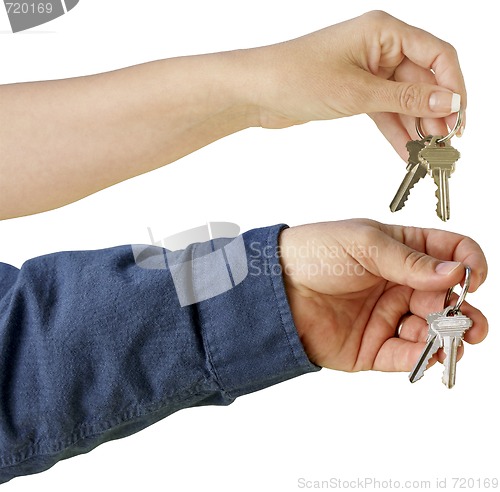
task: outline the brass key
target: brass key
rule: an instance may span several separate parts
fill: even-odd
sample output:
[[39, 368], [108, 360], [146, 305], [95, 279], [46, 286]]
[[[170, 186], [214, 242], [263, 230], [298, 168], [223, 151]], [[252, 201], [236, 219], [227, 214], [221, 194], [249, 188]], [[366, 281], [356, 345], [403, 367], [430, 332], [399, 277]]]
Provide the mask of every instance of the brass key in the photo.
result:
[[445, 140], [440, 136], [433, 136], [428, 145], [419, 152], [419, 158], [423, 165], [427, 166], [430, 174], [433, 178], [437, 187], [436, 193], [437, 201], [437, 206], [436, 211], [439, 218], [444, 221], [449, 220], [450, 216], [449, 181], [450, 176], [455, 170], [455, 163], [460, 158], [460, 154], [449, 142], [449, 140]]

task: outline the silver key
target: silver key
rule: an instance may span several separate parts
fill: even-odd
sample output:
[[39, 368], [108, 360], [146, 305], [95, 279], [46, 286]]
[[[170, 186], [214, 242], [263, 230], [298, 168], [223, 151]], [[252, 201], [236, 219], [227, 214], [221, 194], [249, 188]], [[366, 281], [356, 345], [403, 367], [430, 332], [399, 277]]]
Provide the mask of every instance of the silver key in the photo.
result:
[[444, 349], [445, 355], [443, 376], [442, 381], [448, 388], [452, 388], [455, 384], [456, 374], [457, 354], [458, 348], [461, 344], [465, 333], [473, 324], [472, 320], [465, 316], [460, 311], [456, 311], [450, 306], [443, 311], [443, 315], [432, 321], [432, 328], [441, 340], [441, 345]]
[[422, 378], [431, 358], [438, 350], [441, 347], [442, 341], [437, 332], [433, 328], [432, 322], [443, 314], [439, 312], [429, 314], [426, 319], [428, 324], [428, 333], [425, 347], [421, 355], [413, 369], [409, 375], [410, 382], [414, 383], [415, 382]]
[[421, 140], [412, 140], [406, 143], [406, 147], [409, 153], [407, 169], [407, 173], [404, 178], [395, 196], [390, 205], [391, 212], [395, 212], [403, 208], [413, 186], [428, 173], [428, 169], [427, 165], [421, 162], [419, 158], [419, 153], [430, 139], [428, 137]]
[[455, 164], [460, 157], [460, 153], [456, 149], [452, 147], [448, 140], [444, 141], [442, 136], [433, 136], [428, 145], [419, 152], [419, 159], [423, 165], [427, 167], [437, 186], [436, 194], [437, 200], [437, 206], [436, 211], [439, 218], [444, 221], [449, 220], [450, 216], [449, 189], [449, 179], [451, 175], [455, 170]]
[[469, 288], [472, 273], [470, 267], [465, 265], [465, 278], [462, 289], [455, 306], [448, 306], [453, 290], [453, 287], [449, 289], [444, 302], [445, 308], [443, 311], [429, 314], [426, 319], [428, 324], [428, 332], [426, 345], [418, 361], [409, 376], [411, 383], [417, 381], [423, 376], [431, 358], [436, 353], [439, 348], [443, 348], [446, 356], [444, 361], [443, 382], [448, 388], [452, 388], [455, 384], [456, 374], [457, 352], [462, 342], [465, 332], [472, 327], [473, 323], [471, 319], [461, 313], [460, 308], [464, 301]]
[[462, 342], [465, 333], [472, 325], [472, 320], [465, 316], [459, 311], [450, 306], [441, 312], [431, 314], [427, 316], [427, 320], [429, 327], [426, 345], [418, 361], [409, 376], [411, 383], [415, 382], [422, 378], [430, 360], [439, 348], [443, 348], [446, 356], [444, 363], [443, 382], [449, 389], [455, 385], [456, 373], [457, 354], [458, 348]]

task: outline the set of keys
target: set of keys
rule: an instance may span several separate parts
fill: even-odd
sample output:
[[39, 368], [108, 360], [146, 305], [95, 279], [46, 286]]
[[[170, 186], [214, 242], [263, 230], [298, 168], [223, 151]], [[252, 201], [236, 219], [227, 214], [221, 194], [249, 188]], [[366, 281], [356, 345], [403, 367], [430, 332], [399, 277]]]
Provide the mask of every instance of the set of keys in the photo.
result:
[[450, 220], [449, 177], [455, 170], [455, 165], [460, 157], [460, 153], [450, 145], [450, 140], [457, 132], [462, 124], [463, 112], [459, 110], [454, 129], [447, 136], [424, 136], [420, 127], [420, 120], [417, 119], [416, 129], [420, 140], [411, 140], [406, 145], [409, 154], [406, 174], [395, 196], [390, 205], [390, 211], [395, 212], [403, 208], [412, 188], [417, 182], [428, 174], [432, 176], [437, 187], [436, 193], [437, 201], [436, 211], [439, 218], [444, 221]]
[[460, 312], [460, 308], [464, 300], [469, 287], [470, 281], [471, 269], [466, 266], [466, 275], [462, 291], [454, 307], [448, 305], [453, 289], [449, 290], [444, 303], [445, 307], [443, 311], [429, 314], [426, 319], [428, 324], [428, 333], [425, 347], [418, 361], [409, 376], [410, 382], [415, 382], [422, 378], [430, 360], [439, 348], [443, 348], [446, 357], [444, 361], [444, 369], [442, 381], [448, 388], [452, 388], [455, 384], [456, 376], [457, 352], [462, 343], [465, 333], [473, 324], [472, 320]]
[[[437, 204], [436, 213], [441, 220], [446, 221], [450, 219], [449, 178], [455, 170], [455, 165], [461, 154], [451, 146], [450, 141], [462, 125], [463, 113], [462, 108], [458, 113], [455, 126], [447, 136], [424, 136], [420, 126], [420, 119], [417, 119], [416, 128], [419, 140], [411, 140], [406, 145], [409, 154], [406, 174], [395, 196], [390, 205], [390, 211], [395, 212], [403, 208], [413, 186], [428, 174], [432, 176], [437, 188], [436, 192]], [[427, 316], [428, 330], [426, 345], [418, 361], [409, 375], [410, 382], [414, 383], [423, 377], [431, 359], [441, 347], [444, 351], [445, 357], [442, 381], [449, 389], [455, 385], [458, 348], [461, 346], [466, 331], [471, 328], [473, 323], [471, 319], [461, 313], [460, 308], [469, 289], [471, 270], [466, 266], [466, 274], [463, 288], [455, 306], [448, 305], [453, 289], [448, 290], [443, 311], [432, 313]]]

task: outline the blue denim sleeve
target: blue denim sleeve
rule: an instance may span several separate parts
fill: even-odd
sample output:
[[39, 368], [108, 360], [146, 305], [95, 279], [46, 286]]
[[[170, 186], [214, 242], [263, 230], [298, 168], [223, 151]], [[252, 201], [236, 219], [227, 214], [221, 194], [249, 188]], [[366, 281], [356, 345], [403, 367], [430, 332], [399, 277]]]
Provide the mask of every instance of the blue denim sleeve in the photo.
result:
[[208, 404], [228, 405], [237, 397], [318, 369], [307, 358], [296, 331], [285, 292], [276, 251], [279, 232], [284, 225], [247, 231], [243, 236], [249, 269], [245, 279], [225, 292], [193, 304], [181, 306], [170, 268], [147, 269], [139, 267], [130, 245], [96, 251], [59, 253], [36, 258], [25, 263], [20, 270], [0, 262], [0, 484], [15, 477], [44, 471], [60, 460], [88, 451], [107, 441], [128, 436], [183, 408]]

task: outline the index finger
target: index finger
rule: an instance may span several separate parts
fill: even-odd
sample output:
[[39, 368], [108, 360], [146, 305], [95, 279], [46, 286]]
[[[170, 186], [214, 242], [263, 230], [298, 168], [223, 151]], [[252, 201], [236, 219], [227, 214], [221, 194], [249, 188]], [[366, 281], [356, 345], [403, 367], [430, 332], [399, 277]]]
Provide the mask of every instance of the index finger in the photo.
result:
[[394, 68], [402, 62], [404, 56], [415, 64], [427, 70], [432, 70], [438, 85], [461, 95], [465, 110], [466, 104], [466, 92], [464, 79], [455, 48], [449, 43], [424, 30], [406, 23], [382, 11], [373, 11], [363, 15], [371, 25], [379, 26], [372, 33], [371, 42], [380, 45], [378, 50], [374, 50], [377, 60], [384, 59], [384, 67], [390, 66]]
[[467, 103], [467, 96], [464, 78], [460, 65], [456, 49], [449, 43], [433, 35], [426, 31], [410, 25], [403, 23], [405, 27], [401, 32], [401, 45], [402, 53], [415, 64], [421, 67], [433, 71], [437, 84], [461, 95], [461, 104], [465, 110]]
[[414, 227], [394, 226], [390, 226], [390, 234], [393, 238], [402, 242], [411, 248], [425, 253], [435, 258], [446, 261], [456, 261], [469, 266], [471, 270], [470, 292], [476, 291], [486, 278], [488, 270], [487, 261], [483, 251], [477, 242], [467, 236], [447, 231], [435, 229], [427, 229]]

